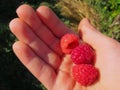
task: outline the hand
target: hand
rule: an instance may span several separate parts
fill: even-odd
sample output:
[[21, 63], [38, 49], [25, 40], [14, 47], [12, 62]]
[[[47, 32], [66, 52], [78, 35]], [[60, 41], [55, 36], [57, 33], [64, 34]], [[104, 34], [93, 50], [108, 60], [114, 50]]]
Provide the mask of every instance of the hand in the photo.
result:
[[100, 77], [98, 82], [97, 82], [93, 85], [88, 87], [84, 87], [79, 84], [73, 79], [71, 75], [71, 71], [72, 63], [69, 55], [63, 55], [59, 45], [60, 38], [65, 34], [69, 32], [71, 32], [69, 28], [65, 26], [49, 8], [44, 6], [40, 6], [35, 12], [30, 6], [26, 5], [21, 5], [17, 10], [18, 18], [13, 19], [10, 23], [10, 28], [13, 33], [20, 40], [16, 42], [15, 42], [13, 46], [14, 51], [17, 56], [21, 61], [30, 71], [37, 79], [43, 83], [48, 90], [116, 90], [114, 89], [119, 90], [120, 88], [119, 84], [120, 82], [120, 54], [119, 56], [120, 50], [120, 44], [116, 41], [102, 34], [98, 31], [91, 25], [87, 19], [83, 19], [80, 23], [78, 28], [81, 32], [83, 41], [84, 41], [89, 44], [95, 49], [96, 53], [96, 59], [95, 66], [99, 69], [100, 73]]

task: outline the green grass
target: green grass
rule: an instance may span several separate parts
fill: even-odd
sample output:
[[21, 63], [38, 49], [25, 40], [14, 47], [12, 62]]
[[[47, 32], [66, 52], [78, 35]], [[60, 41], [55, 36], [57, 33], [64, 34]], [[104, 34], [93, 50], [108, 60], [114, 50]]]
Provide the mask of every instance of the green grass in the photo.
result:
[[[96, 9], [100, 16], [100, 29], [102, 33], [107, 35], [119, 41], [120, 41], [120, 19], [119, 19], [115, 21], [116, 18], [119, 14], [120, 16], [120, 0], [115, 0], [117, 1], [111, 0], [84, 0], [90, 4], [88, 5], [90, 5], [94, 8]], [[117, 22], [118, 24], [113, 23], [113, 22]]]

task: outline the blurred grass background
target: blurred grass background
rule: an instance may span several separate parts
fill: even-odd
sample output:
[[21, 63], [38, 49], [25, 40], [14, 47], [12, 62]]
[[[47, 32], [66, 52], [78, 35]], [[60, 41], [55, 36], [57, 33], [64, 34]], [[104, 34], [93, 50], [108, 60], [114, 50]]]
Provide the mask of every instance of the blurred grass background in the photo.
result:
[[15, 11], [18, 6], [24, 3], [26, 3], [30, 5], [34, 8], [36, 8], [41, 5], [45, 5], [51, 8], [57, 15], [66, 25], [74, 30], [77, 30], [77, 26], [80, 20], [85, 17], [89, 18], [92, 24], [97, 28], [104, 34], [117, 40], [118, 41], [120, 41], [120, 0], [115, 0], [117, 1], [111, 0], [58, 0], [60, 1], [54, 0], [9, 0], [0, 0], [0, 90], [46, 90], [44, 86], [25, 68], [14, 54], [12, 50], [12, 45], [15, 41], [16, 39], [14, 35], [10, 32], [8, 25], [11, 19], [17, 17]]

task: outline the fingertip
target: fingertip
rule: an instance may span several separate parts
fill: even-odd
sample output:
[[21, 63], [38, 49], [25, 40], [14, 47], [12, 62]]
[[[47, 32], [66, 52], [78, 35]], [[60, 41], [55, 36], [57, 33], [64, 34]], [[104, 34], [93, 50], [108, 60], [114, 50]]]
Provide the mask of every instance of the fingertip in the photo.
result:
[[84, 18], [83, 18], [80, 23], [78, 27], [78, 29], [81, 33], [85, 34], [91, 30], [94, 31], [92, 30], [97, 31], [91, 24], [89, 20], [90, 19]]
[[16, 41], [12, 46], [12, 48], [14, 52], [19, 51], [20, 51], [20, 46], [22, 46], [22, 43], [20, 41]]
[[83, 18], [80, 22], [78, 29], [80, 29], [84, 24], [89, 23], [89, 20], [87, 18]]
[[[25, 20], [26, 22], [28, 18], [32, 18], [32, 17], [35, 13], [34, 9], [30, 6], [26, 4], [22, 4], [24, 5], [19, 6], [16, 11], [17, 14], [19, 18], [23, 20], [24, 21]], [[34, 20], [34, 19], [33, 18], [33, 20]]]
[[15, 26], [16, 22], [17, 20], [18, 22], [18, 18], [16, 18], [12, 19], [9, 23], [9, 28], [11, 29]]
[[37, 11], [41, 11], [41, 12], [45, 10], [45, 11], [51, 9], [49, 7], [45, 6], [41, 6], [37, 8]]
[[16, 41], [12, 46], [13, 51], [15, 52], [16, 47], [17, 49]]
[[22, 47], [24, 46], [20, 41], [16, 41], [12, 46], [13, 51], [17, 57], [21, 60], [21, 56], [23, 56], [22, 53]]
[[52, 17], [52, 16], [50, 16], [51, 14], [51, 12], [53, 16], [53, 14], [52, 11], [49, 7], [45, 6], [41, 6], [37, 8], [39, 9], [36, 10], [36, 12], [40, 17], [42, 21], [43, 19], [43, 21], [48, 19], [49, 17], [49, 16]]
[[89, 19], [87, 18], [83, 18], [80, 23], [81, 26], [81, 24], [90, 23]]
[[32, 7], [27, 4], [23, 4], [21, 5], [16, 9], [16, 13], [20, 13], [21, 12], [25, 10], [23, 9], [27, 9]]
[[10, 21], [9, 26], [10, 29], [13, 34], [16, 35], [17, 32], [18, 34], [18, 30], [21, 28], [21, 24], [23, 24], [21, 20], [18, 18], [14, 18], [14, 19]]

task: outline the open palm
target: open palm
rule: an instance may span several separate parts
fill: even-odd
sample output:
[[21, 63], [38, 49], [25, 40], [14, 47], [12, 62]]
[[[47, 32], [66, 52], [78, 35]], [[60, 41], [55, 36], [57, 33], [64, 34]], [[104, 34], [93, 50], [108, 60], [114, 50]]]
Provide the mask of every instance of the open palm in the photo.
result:
[[90, 24], [87, 19], [83, 19], [80, 24], [78, 29], [79, 29], [82, 34], [82, 39], [89, 44], [95, 49], [96, 53], [96, 59], [95, 66], [99, 69], [100, 73], [100, 77], [98, 81], [93, 85], [88, 87], [84, 87], [79, 84], [73, 79], [71, 75], [71, 71], [72, 63], [69, 55], [64, 55], [61, 50], [59, 44], [60, 38], [65, 34], [71, 32], [68, 27], [66, 27], [48, 7], [43, 6], [39, 7], [35, 12], [30, 6], [26, 5], [21, 5], [17, 10], [18, 18], [13, 19], [10, 23], [10, 28], [13, 33], [19, 40], [13, 45], [13, 49], [15, 53], [21, 61], [30, 71], [33, 75], [45, 85], [48, 90], [116, 90], [114, 89], [119, 90], [120, 88], [119, 84], [120, 82], [120, 54], [119, 56], [120, 50], [120, 44], [116, 41], [110, 38], [105, 36], [99, 32], [93, 27]]

